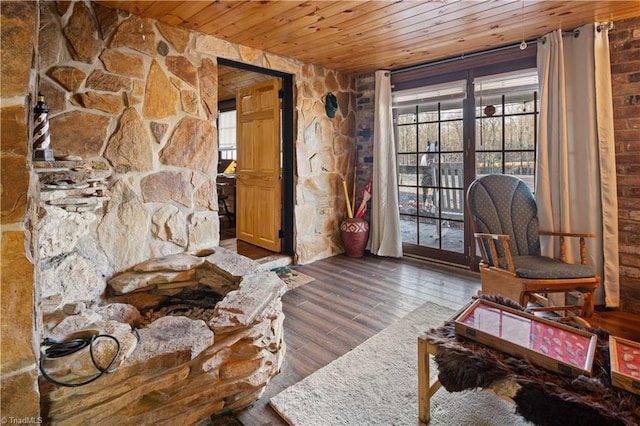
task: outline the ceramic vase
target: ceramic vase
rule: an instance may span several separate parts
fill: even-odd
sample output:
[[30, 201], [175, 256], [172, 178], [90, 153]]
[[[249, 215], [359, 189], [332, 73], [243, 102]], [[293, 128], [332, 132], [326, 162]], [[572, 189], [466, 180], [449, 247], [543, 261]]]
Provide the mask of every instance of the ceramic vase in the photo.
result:
[[340, 225], [340, 232], [347, 256], [352, 257], [362, 257], [368, 240], [369, 230], [369, 224], [364, 218], [346, 218]]

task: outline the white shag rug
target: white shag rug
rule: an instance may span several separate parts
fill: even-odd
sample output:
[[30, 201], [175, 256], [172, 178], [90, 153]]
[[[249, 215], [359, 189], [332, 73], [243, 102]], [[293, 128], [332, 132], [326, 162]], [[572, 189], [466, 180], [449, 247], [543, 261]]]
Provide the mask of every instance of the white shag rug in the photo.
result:
[[[428, 302], [341, 357], [272, 398], [269, 403], [287, 423], [294, 426], [340, 426], [407, 425], [414, 426], [418, 424], [417, 367], [417, 337], [432, 327], [436, 327], [454, 314], [453, 310]], [[481, 426], [532, 425], [515, 413], [515, 406], [487, 392], [479, 390], [450, 393], [442, 388], [431, 398], [431, 421], [429, 425]], [[431, 360], [431, 373], [433, 379], [437, 366]]]

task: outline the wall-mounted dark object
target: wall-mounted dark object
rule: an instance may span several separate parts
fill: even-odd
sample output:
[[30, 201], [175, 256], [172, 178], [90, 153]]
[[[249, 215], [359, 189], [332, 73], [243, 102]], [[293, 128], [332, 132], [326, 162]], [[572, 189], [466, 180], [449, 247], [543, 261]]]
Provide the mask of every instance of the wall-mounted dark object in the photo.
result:
[[333, 118], [334, 118], [338, 107], [337, 99], [335, 95], [331, 92], [328, 92], [326, 96], [325, 105], [326, 113], [328, 117]]

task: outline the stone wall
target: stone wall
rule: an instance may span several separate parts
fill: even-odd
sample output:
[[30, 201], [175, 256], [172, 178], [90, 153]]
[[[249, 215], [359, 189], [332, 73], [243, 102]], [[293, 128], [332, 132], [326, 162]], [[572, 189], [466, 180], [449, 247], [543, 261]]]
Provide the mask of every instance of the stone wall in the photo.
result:
[[[353, 78], [313, 65], [303, 65], [300, 73], [296, 75], [297, 132], [295, 149], [297, 178], [295, 190], [295, 243], [296, 259], [298, 263], [308, 263], [343, 252], [343, 248], [339, 232], [339, 223], [347, 216], [342, 181], [353, 182], [355, 143], [355, 95]], [[325, 113], [324, 100], [328, 91], [336, 95], [339, 107], [334, 118], [328, 118]]]
[[[38, 227], [41, 237], [38, 267], [40, 276], [47, 278], [47, 306], [52, 308], [59, 299], [58, 307], [69, 300], [64, 294], [64, 282], [85, 277], [85, 282], [95, 283], [146, 259], [186, 251], [193, 252], [219, 244], [218, 205], [215, 190], [217, 167], [217, 58], [221, 57], [294, 74], [296, 85], [296, 159], [297, 163], [295, 245], [297, 263], [306, 263], [341, 252], [342, 247], [337, 229], [345, 204], [340, 192], [342, 179], [349, 179], [355, 132], [354, 98], [351, 79], [332, 71], [233, 44], [208, 36], [145, 19], [89, 2], [44, 2], [40, 4], [39, 87], [49, 102], [52, 148], [57, 159], [106, 165], [112, 173], [108, 183], [108, 200], [103, 209], [70, 218], [55, 205], [40, 203], [41, 212]], [[337, 95], [340, 108], [335, 118], [329, 119], [324, 112], [324, 97], [329, 90]], [[98, 289], [89, 286], [86, 295], [94, 295]], [[64, 222], [82, 224], [78, 226], [57, 226]], [[46, 228], [60, 231], [46, 233]]]
[[33, 47], [37, 39], [37, 4], [33, 2], [2, 2], [0, 6], [0, 38], [2, 45], [0, 62], [2, 83], [0, 87], [1, 103], [0, 107], [1, 217], [1, 234], [0, 339], [4, 344], [1, 352], [0, 373], [2, 379], [0, 401], [0, 410], [3, 420], [35, 420], [39, 414], [39, 393], [37, 383], [37, 356], [39, 343], [34, 316], [34, 304], [37, 296], [34, 284], [34, 267], [30, 249], [31, 239], [28, 222], [33, 213], [28, 198], [30, 183], [29, 117], [34, 85], [32, 70]]
[[616, 151], [618, 195], [620, 258], [620, 283], [621, 307], [624, 311], [640, 314], [640, 16], [615, 23], [615, 28], [610, 31], [610, 46]]

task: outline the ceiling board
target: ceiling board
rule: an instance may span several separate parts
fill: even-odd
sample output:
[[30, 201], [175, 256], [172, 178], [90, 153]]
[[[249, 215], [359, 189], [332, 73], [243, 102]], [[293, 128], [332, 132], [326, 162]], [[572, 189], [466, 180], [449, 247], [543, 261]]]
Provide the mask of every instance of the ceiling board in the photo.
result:
[[215, 36], [222, 39], [257, 49], [353, 74], [370, 73], [379, 69], [395, 69], [520, 42], [522, 38], [533, 39], [556, 29], [570, 30], [590, 22], [614, 21], [640, 15], [640, 1], [487, 0], [483, 1], [401, 1], [381, 0], [359, 1], [154, 1], [119, 1], [97, 0], [101, 4]]
[[218, 65], [218, 92], [219, 102], [235, 99], [236, 95], [239, 90], [274, 78], [273, 76], [258, 73], [229, 66]]

